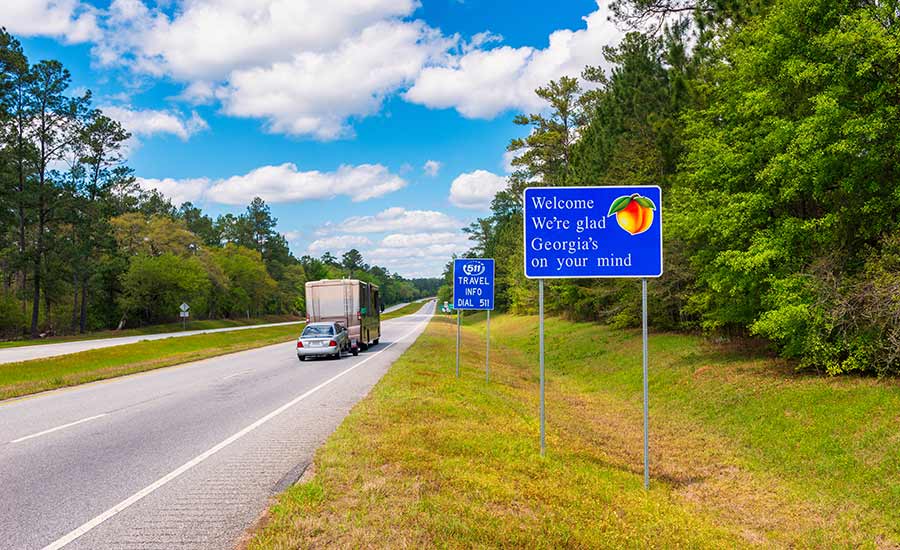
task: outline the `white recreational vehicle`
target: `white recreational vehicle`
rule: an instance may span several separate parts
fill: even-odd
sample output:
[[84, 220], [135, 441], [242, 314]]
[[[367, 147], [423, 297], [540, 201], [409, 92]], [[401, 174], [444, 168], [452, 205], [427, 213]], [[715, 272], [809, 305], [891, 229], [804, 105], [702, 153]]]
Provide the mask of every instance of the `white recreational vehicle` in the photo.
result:
[[305, 286], [307, 322], [338, 321], [348, 329], [351, 342], [351, 348], [355, 355], [359, 349], [365, 350], [371, 345], [377, 345], [380, 338], [380, 314], [383, 309], [378, 286], [355, 279], [342, 279], [340, 280], [323, 280], [307, 282]]

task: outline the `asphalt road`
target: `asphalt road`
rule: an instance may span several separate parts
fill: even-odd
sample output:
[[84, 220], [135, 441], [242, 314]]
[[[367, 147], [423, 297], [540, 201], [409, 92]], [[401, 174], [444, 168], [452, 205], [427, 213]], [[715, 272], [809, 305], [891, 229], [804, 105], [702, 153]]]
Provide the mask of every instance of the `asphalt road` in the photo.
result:
[[57, 548], [100, 549], [231, 549], [265, 509], [272, 496], [297, 480], [311, 460], [315, 450], [423, 330], [435, 307], [430, 301], [417, 314], [383, 322], [381, 343], [356, 357], [298, 362], [293, 341], [179, 366], [0, 403], [0, 547], [7, 549]]
[[175, 337], [181, 337], [202, 334], [270, 327], [303, 323], [303, 321], [292, 321], [294, 322], [275, 323], [213, 329], [197, 330], [99, 339], [13, 347], [0, 349], [0, 364], [24, 361], [69, 354], [89, 350], [116, 346], [151, 340], [156, 340]]

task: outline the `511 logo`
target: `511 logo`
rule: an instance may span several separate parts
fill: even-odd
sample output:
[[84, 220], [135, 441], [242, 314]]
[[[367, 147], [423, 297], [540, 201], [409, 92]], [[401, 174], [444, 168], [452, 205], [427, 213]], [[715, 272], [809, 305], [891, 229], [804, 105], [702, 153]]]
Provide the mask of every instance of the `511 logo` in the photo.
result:
[[470, 262], [462, 265], [462, 270], [466, 275], [471, 277], [476, 276], [483, 274], [486, 270], [486, 265], [482, 262]]

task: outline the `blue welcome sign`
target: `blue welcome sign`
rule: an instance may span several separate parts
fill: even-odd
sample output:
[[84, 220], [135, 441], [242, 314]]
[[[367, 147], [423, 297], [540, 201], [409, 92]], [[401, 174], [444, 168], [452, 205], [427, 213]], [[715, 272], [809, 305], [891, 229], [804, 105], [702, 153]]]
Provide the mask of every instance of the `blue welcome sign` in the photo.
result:
[[460, 310], [494, 310], [494, 259], [454, 259], [453, 288], [453, 308]]
[[657, 186], [588, 186], [582, 187], [530, 187], [524, 191], [524, 264], [526, 278], [649, 278], [661, 276], [663, 271], [662, 250], [661, 189]]

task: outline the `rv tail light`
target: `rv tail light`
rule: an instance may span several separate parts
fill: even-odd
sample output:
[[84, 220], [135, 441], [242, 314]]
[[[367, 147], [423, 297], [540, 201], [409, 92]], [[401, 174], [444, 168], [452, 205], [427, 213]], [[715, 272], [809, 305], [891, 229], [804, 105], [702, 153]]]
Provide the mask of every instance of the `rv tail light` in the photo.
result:
[[360, 320], [361, 320], [361, 311], [358, 311], [357, 314], [357, 319]]
[[303, 348], [303, 346], [302, 341], [300, 341], [298, 340], [297, 344], [297, 348]]
[[329, 343], [329, 347], [333, 347], [337, 346], [337, 342], [335, 340], [331, 340]]

